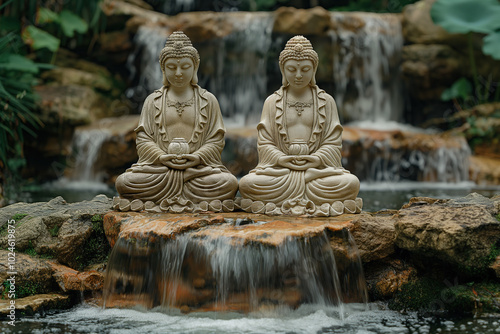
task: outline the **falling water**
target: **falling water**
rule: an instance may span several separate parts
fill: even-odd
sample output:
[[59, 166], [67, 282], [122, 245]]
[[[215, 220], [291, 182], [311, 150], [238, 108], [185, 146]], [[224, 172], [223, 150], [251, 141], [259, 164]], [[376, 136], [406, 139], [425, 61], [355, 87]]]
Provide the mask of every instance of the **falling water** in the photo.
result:
[[102, 182], [103, 176], [101, 171], [99, 171], [99, 163], [98, 161], [99, 153], [103, 143], [111, 136], [111, 133], [105, 129], [92, 129], [90, 130], [76, 130], [73, 139], [73, 154], [75, 162], [72, 180], [74, 181], [93, 182]]
[[[194, 44], [201, 54], [201, 62], [198, 74], [200, 86], [215, 94], [219, 102], [226, 124], [236, 123], [243, 124], [249, 120], [255, 122], [259, 118], [263, 102], [267, 95], [267, 55], [271, 42], [271, 35], [273, 23], [273, 17], [271, 13], [260, 13], [256, 14], [242, 13], [232, 20], [233, 28], [232, 32], [222, 38]], [[129, 58], [127, 63], [132, 75], [137, 81], [136, 85], [127, 91], [127, 97], [142, 103], [148, 94], [162, 86], [162, 73], [158, 61], [158, 56], [170, 32], [165, 29], [141, 26], [136, 33], [134, 40], [136, 50]]]
[[215, 41], [216, 45], [211, 56], [213, 62], [214, 72], [200, 73], [200, 85], [217, 95], [223, 115], [226, 117], [225, 122], [229, 127], [232, 123], [240, 124], [257, 123], [260, 118], [263, 102], [267, 95], [267, 56], [271, 43], [271, 35], [273, 23], [273, 17], [271, 13], [265, 13], [253, 14], [247, 13], [236, 23], [240, 28], [236, 29], [230, 34], [222, 39]]
[[[403, 39], [399, 20], [393, 16], [372, 15], [365, 13], [359, 13], [348, 16], [342, 13], [332, 12], [332, 20], [337, 29], [329, 32], [336, 52], [333, 57], [333, 78], [335, 85], [334, 95], [342, 117], [346, 121], [378, 122], [395, 121], [401, 121], [403, 106], [402, 82], [399, 73], [399, 69]], [[357, 21], [354, 27], [352, 21]]]
[[[272, 309], [294, 309], [303, 304], [317, 305], [321, 307], [336, 306], [341, 318], [343, 301], [356, 302], [366, 302], [366, 287], [359, 257], [352, 239], [347, 240], [347, 256], [334, 254], [329, 238], [324, 234], [312, 237], [290, 237], [283, 243], [277, 246], [248, 243], [221, 235], [200, 237], [196, 232], [188, 232], [174, 239], [164, 240], [151, 244], [145, 235], [130, 239], [119, 239], [110, 256], [104, 290], [104, 307], [119, 307], [139, 305], [146, 307], [179, 308], [183, 311], [233, 311], [248, 312]], [[337, 256], [342, 256], [342, 272], [338, 272], [336, 262]]]
[[[413, 148], [395, 144], [395, 140], [381, 140], [375, 141], [369, 138], [364, 138], [359, 143], [345, 142], [342, 149], [347, 153], [342, 161], [345, 166], [362, 180], [380, 182], [422, 181], [431, 182], [455, 183], [469, 180], [469, 163], [470, 149], [466, 141], [462, 138], [446, 143], [425, 144], [416, 142]], [[348, 158], [351, 154], [355, 159]]]

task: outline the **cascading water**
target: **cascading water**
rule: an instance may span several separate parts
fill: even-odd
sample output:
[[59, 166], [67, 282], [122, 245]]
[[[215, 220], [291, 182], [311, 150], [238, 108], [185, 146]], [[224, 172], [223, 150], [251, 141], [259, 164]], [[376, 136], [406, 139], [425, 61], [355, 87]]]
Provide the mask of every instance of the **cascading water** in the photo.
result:
[[[390, 15], [385, 16], [362, 13], [352, 14], [357, 16], [348, 16], [334, 11], [331, 16], [337, 29], [329, 31], [335, 51], [333, 58], [333, 79], [335, 86], [334, 96], [339, 107], [339, 111], [344, 120], [350, 122], [369, 122], [372, 128], [374, 122], [400, 121], [403, 109], [403, 100], [402, 83], [399, 73], [399, 67], [403, 43], [403, 37], [398, 19]], [[358, 21], [356, 29], [348, 22], [353, 19]]]
[[[248, 122], [258, 122], [263, 102], [267, 95], [267, 54], [271, 44], [271, 36], [273, 21], [273, 16], [269, 13], [252, 14], [248, 13], [240, 15], [234, 19], [232, 32], [222, 38], [200, 43], [193, 43], [201, 55], [201, 62], [198, 76], [200, 85], [216, 95], [227, 126], [233, 123], [244, 124]], [[162, 72], [158, 62], [158, 56], [170, 32], [164, 29], [141, 26], [136, 33], [134, 40], [137, 49], [129, 58], [127, 63], [132, 76], [136, 78], [136, 85], [127, 91], [127, 97], [142, 103], [148, 94], [162, 86]]]
[[98, 161], [99, 153], [103, 143], [111, 136], [111, 133], [105, 129], [91, 129], [89, 130], [76, 130], [73, 139], [73, 154], [75, 161], [73, 174], [71, 179], [74, 181], [87, 182], [93, 182], [98, 183], [103, 181], [102, 173], [99, 169], [99, 165]]
[[[367, 302], [366, 286], [357, 249], [349, 232], [344, 229], [345, 239], [335, 246], [344, 250], [342, 254], [334, 251], [325, 232], [309, 237], [287, 237], [283, 243], [273, 246], [263, 243], [250, 243], [245, 240], [211, 232], [207, 234], [199, 230], [188, 232], [171, 239], [149, 242], [155, 239], [146, 233], [118, 239], [110, 256], [104, 288], [104, 307], [142, 305], [148, 308], [158, 307], [166, 309], [179, 308], [183, 311], [228, 311], [251, 312], [263, 310], [295, 309], [302, 304], [310, 304], [322, 307], [335, 306], [342, 317], [343, 302]], [[341, 256], [342, 271], [337, 270], [336, 259]]]

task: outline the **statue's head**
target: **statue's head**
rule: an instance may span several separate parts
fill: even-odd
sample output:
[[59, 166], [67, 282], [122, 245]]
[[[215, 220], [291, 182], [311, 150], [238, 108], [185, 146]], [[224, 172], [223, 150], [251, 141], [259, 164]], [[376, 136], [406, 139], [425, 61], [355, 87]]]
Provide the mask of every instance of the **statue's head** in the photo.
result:
[[312, 76], [310, 82], [307, 83], [310, 85], [316, 85], [315, 75], [317, 70], [319, 59], [318, 55], [313, 49], [312, 45], [308, 39], [303, 36], [299, 35], [295, 36], [288, 41], [284, 49], [280, 54], [279, 61], [280, 68], [283, 78], [282, 84], [286, 87], [289, 83], [286, 76], [285, 69], [285, 63], [291, 63], [288, 61], [310, 61], [312, 67]]
[[193, 46], [189, 38], [181, 31], [176, 31], [169, 36], [165, 44], [165, 47], [160, 51], [159, 60], [163, 74], [163, 82], [164, 86], [169, 86], [171, 84], [167, 78], [165, 67], [168, 61], [172, 59], [179, 61], [187, 59], [191, 59], [193, 66], [193, 74], [190, 80], [192, 85], [196, 85], [198, 82], [197, 72], [199, 67], [200, 59], [198, 51]]

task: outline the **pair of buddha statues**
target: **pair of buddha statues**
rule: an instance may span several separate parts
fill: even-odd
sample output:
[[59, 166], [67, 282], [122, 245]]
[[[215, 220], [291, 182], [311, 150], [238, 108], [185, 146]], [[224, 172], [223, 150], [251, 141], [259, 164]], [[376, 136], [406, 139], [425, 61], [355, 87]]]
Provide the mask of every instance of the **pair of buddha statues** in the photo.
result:
[[[239, 209], [253, 213], [322, 216], [334, 216], [346, 213], [360, 213], [363, 201], [357, 197], [359, 190], [359, 179], [341, 166], [342, 129], [334, 99], [316, 85], [315, 76], [318, 65], [318, 57], [309, 40], [302, 36], [295, 36], [288, 41], [279, 58], [280, 67], [283, 77], [282, 87], [266, 99], [258, 129], [258, 148], [259, 162], [255, 169], [238, 181], [221, 162], [221, 153], [224, 147], [225, 130], [219, 104], [214, 95], [198, 86], [197, 72], [200, 62], [199, 54], [187, 36], [181, 32], [174, 32], [168, 39], [159, 56], [159, 60], [163, 74], [163, 86], [146, 97], [136, 132], [138, 162], [117, 178], [115, 185], [120, 197], [115, 197], [113, 207], [118, 210], [125, 211], [171, 212], [175, 213], [208, 211], [227, 212]], [[238, 191], [241, 196], [235, 197]]]

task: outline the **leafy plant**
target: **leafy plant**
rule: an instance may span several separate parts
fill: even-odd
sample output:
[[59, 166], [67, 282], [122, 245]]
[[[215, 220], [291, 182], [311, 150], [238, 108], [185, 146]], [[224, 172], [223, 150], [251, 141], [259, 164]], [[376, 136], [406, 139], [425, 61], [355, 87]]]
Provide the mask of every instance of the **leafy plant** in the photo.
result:
[[26, 134], [35, 136], [33, 129], [39, 128], [42, 124], [33, 112], [35, 108], [35, 96], [33, 93], [32, 87], [35, 82], [35, 74], [37, 74], [41, 66], [35, 63], [31, 60], [17, 53], [22, 46], [16, 35], [11, 33], [0, 38], [0, 111], [0, 154], [0, 168], [5, 168], [10, 171], [15, 171], [23, 166], [24, 161], [23, 156], [22, 143]]
[[[476, 64], [474, 56], [472, 38], [472, 33], [479, 33], [488, 34], [483, 40], [483, 53], [491, 56], [495, 59], [500, 60], [500, 19], [500, 2], [497, 0], [437, 0], [433, 5], [430, 12], [432, 20], [450, 33], [456, 33], [467, 34], [468, 38], [468, 50], [471, 68], [474, 82], [474, 86], [478, 89], [479, 85]], [[497, 99], [500, 89], [498, 87], [495, 99]]]

